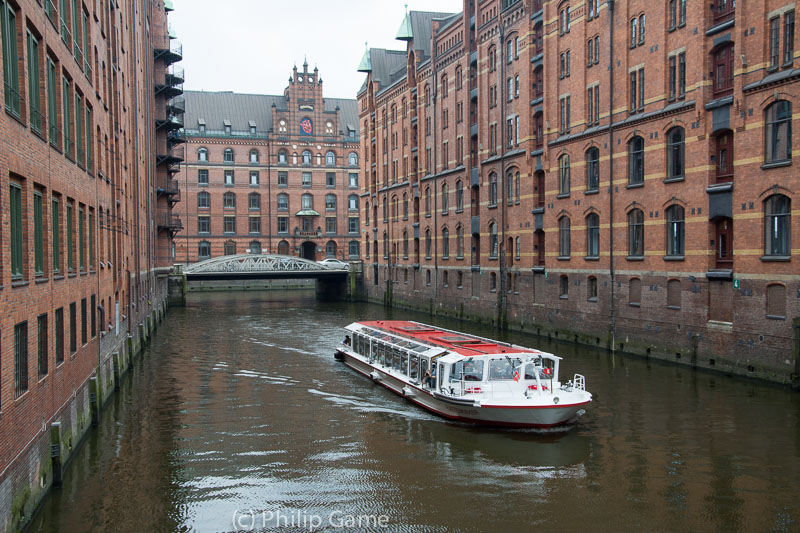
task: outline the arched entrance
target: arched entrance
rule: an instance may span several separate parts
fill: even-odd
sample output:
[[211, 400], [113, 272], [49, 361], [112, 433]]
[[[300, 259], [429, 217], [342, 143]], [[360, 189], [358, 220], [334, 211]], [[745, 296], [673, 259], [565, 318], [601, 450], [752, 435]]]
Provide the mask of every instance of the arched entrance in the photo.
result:
[[316, 261], [316, 244], [307, 240], [306, 242], [302, 243], [300, 251], [300, 257], [307, 260]]

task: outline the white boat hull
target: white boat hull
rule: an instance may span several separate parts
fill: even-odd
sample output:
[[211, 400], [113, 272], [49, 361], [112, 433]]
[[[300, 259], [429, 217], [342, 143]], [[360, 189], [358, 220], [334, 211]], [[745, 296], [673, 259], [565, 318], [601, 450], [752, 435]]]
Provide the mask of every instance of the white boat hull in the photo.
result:
[[[337, 350], [336, 358], [349, 367], [417, 405], [448, 419], [477, 424], [510, 427], [546, 428], [566, 424], [575, 418], [578, 412], [591, 401], [588, 393], [578, 394], [561, 390], [545, 393], [539, 396], [532, 394], [527, 404], [518, 402], [505, 404], [501, 402], [488, 402], [479, 394], [467, 394], [463, 396], [451, 396], [434, 392], [410, 381], [404, 376], [397, 375], [388, 369], [371, 363], [355, 352], [344, 347]], [[564, 399], [558, 403], [554, 403], [553, 398]]]

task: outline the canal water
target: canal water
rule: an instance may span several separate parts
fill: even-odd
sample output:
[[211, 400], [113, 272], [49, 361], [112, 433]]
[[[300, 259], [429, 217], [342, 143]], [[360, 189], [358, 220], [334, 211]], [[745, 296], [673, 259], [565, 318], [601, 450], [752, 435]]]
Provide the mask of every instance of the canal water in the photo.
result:
[[[800, 530], [800, 394], [778, 387], [545, 340], [523, 334], [499, 334], [487, 328], [372, 305], [316, 302], [311, 293], [192, 294], [186, 308], [171, 309], [149, 346], [69, 466], [63, 488], [53, 490], [32, 523], [32, 531], [228, 531], [237, 529], [336, 530], [445, 531], [531, 531], [537, 527], [573, 530]], [[549, 350], [563, 356], [562, 371], [583, 373], [595, 400], [570, 431], [539, 432], [480, 429], [448, 422], [423, 411], [336, 362], [331, 354], [343, 336], [342, 327], [358, 319], [413, 319]]]

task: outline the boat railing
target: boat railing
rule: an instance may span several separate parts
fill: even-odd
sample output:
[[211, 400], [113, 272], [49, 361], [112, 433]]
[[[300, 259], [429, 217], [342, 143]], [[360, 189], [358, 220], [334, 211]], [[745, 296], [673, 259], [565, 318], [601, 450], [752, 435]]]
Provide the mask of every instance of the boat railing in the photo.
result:
[[574, 376], [573, 383], [573, 387], [576, 389], [582, 390], [586, 391], [585, 384], [585, 378], [583, 375], [579, 374], [575, 374]]

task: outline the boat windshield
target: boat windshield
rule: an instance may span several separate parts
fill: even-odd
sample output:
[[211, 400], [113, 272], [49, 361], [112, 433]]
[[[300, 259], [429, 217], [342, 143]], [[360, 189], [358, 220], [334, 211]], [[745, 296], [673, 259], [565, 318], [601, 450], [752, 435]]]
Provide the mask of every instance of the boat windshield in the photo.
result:
[[450, 381], [483, 381], [484, 369], [484, 360], [480, 359], [465, 359], [467, 360], [458, 361], [452, 364], [450, 375]]
[[510, 380], [514, 379], [515, 373], [522, 367], [522, 361], [518, 358], [510, 358], [506, 357], [501, 359], [494, 359], [489, 362], [489, 376], [491, 380]]

